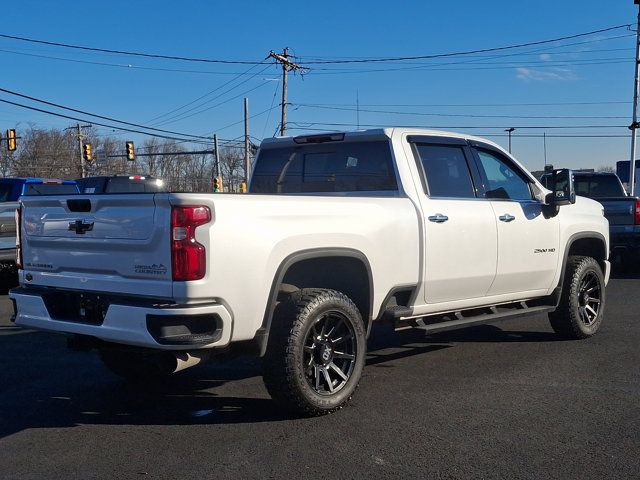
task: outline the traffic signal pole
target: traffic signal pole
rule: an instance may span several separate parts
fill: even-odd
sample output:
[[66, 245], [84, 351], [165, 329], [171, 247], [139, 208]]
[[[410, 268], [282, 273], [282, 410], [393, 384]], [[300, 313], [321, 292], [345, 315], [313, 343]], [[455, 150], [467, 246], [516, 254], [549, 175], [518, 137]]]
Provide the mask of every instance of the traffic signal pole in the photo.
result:
[[83, 153], [83, 146], [81, 126], [79, 122], [77, 125], [77, 133], [79, 145], [79, 151], [81, 170], [81, 177], [84, 178], [86, 177], [86, 166]]
[[249, 150], [249, 144], [250, 140], [249, 131], [249, 112], [248, 99], [246, 96], [244, 99], [244, 149], [245, 171], [245, 176], [244, 181], [246, 186], [248, 186], [250, 176], [251, 160]]

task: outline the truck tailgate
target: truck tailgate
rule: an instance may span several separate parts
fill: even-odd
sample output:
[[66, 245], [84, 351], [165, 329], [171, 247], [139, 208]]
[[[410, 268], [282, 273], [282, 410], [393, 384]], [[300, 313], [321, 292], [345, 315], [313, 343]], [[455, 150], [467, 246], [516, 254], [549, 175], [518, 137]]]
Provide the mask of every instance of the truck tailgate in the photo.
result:
[[167, 194], [124, 194], [120, 195], [103, 195], [22, 197], [21, 241], [23, 261], [22, 284], [31, 285], [150, 296], [158, 298], [171, 298], [172, 292], [170, 239], [170, 208]]
[[596, 200], [604, 206], [604, 214], [611, 225], [633, 225], [635, 222], [635, 212], [636, 198], [632, 197], [623, 197], [619, 198], [596, 198]]

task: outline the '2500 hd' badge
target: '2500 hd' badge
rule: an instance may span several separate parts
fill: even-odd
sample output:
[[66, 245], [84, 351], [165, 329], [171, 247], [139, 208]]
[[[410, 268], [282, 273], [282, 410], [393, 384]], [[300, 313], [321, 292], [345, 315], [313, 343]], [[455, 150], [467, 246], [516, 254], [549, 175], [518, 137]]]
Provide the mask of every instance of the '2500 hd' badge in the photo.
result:
[[162, 264], [157, 264], [147, 265], [135, 264], [134, 269], [135, 273], [145, 274], [160, 275], [167, 275], [167, 267]]

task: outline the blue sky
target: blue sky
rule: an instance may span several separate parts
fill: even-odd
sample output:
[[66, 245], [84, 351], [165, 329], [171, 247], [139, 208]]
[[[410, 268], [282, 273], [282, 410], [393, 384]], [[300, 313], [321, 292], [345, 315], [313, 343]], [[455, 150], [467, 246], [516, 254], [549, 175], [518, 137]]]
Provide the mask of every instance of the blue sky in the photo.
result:
[[[633, 77], [634, 34], [623, 29], [551, 44], [473, 56], [379, 64], [343, 65], [312, 65], [307, 75], [289, 75], [289, 133], [294, 134], [339, 128], [330, 124], [344, 124], [347, 130], [370, 125], [431, 125], [486, 136], [506, 146], [505, 128], [514, 127], [513, 152], [530, 170], [542, 169], [544, 161], [542, 132], [547, 133], [547, 159], [556, 166], [596, 167], [629, 158], [629, 131], [625, 128], [585, 128], [584, 125], [628, 125], [631, 121]], [[496, 47], [548, 39], [625, 24], [635, 24], [637, 11], [631, 0], [603, 1], [520, 1], [394, 2], [371, 1], [275, 2], [135, 1], [86, 2], [21, 0], [19, 8], [5, 9], [0, 34], [94, 47], [213, 59], [262, 61], [270, 51], [289, 47], [302, 63], [316, 59], [415, 56]], [[242, 135], [243, 97], [249, 97], [252, 137], [273, 136], [279, 124], [280, 72], [278, 66], [224, 65], [149, 59], [60, 48], [0, 38], [0, 87], [108, 117], [179, 132], [233, 139]], [[74, 122], [0, 103], [0, 129], [25, 126], [66, 127]], [[100, 132], [141, 143], [145, 136], [100, 128]], [[48, 108], [0, 92], [0, 98]], [[586, 137], [560, 138], [556, 135], [582, 135]]]

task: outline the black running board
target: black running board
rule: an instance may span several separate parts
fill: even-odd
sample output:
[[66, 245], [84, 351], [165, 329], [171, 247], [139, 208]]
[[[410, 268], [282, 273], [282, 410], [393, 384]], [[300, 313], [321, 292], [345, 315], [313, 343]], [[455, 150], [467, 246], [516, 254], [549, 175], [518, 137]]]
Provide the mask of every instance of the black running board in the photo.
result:
[[437, 332], [481, 324], [491, 323], [495, 321], [508, 319], [555, 311], [555, 306], [544, 305], [534, 306], [529, 306], [524, 302], [517, 302], [519, 303], [490, 307], [464, 310], [445, 314], [439, 314], [408, 318], [399, 318], [394, 321], [394, 326], [396, 331], [412, 328], [418, 328], [430, 332]]

